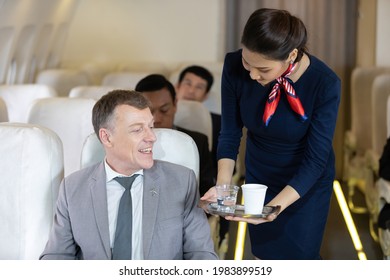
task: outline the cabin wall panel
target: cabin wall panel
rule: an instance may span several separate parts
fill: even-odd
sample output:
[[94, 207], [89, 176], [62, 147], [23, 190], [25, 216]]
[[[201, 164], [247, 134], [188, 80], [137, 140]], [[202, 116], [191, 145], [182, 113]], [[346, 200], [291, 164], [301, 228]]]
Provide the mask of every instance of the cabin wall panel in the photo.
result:
[[219, 61], [223, 59], [224, 51], [224, 0], [211, 1], [207, 0], [192, 1], [188, 0], [167, 0], [163, 1], [147, 0], [140, 1], [136, 0], [115, 0], [115, 6], [112, 1], [100, 0], [82, 0], [80, 4], [69, 31], [69, 35], [62, 59], [63, 68], [69, 65], [74, 66], [91, 63], [114, 65], [136, 65], [159, 63], [165, 64], [169, 67], [185, 61]]
[[389, 24], [390, 18], [389, 19], [390, 9], [390, 0], [378, 0], [377, 10], [376, 25], [377, 23], [376, 42], [377, 49], [376, 56], [376, 66], [390, 66], [390, 54], [389, 50], [390, 42], [390, 34], [389, 30], [390, 22]]
[[14, 34], [14, 28], [10, 26], [6, 27], [4, 27], [0, 28], [0, 84], [1, 84], [5, 83], [7, 68], [8, 63], [11, 52], [11, 48], [13, 40]]
[[[66, 38], [68, 26], [74, 15], [80, 0], [4, 0], [0, 2], [0, 39], [3, 39], [0, 43], [0, 83], [4, 83], [8, 84], [32, 82], [37, 71], [36, 67], [59, 67], [60, 59]], [[47, 26], [52, 26], [54, 33], [47, 34], [47, 30]], [[46, 65], [49, 55], [51, 64]], [[9, 34], [9, 28], [12, 28], [12, 34]], [[43, 39], [42, 32], [46, 34]], [[41, 42], [42, 38], [45, 42]]]

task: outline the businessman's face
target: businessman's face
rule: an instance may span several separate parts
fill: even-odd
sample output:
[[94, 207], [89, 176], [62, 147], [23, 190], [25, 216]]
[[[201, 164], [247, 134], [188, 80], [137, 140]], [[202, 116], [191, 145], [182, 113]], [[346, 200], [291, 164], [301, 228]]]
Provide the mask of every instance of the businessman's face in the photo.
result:
[[114, 114], [113, 125], [110, 129], [106, 129], [107, 136], [104, 144], [106, 148], [106, 155], [108, 164], [116, 171], [125, 175], [129, 175], [141, 169], [147, 169], [153, 167], [153, 155], [152, 150], [156, 137], [153, 131], [154, 121], [153, 117], [149, 108], [144, 109], [140, 109], [127, 105], [119, 105], [116, 109]]

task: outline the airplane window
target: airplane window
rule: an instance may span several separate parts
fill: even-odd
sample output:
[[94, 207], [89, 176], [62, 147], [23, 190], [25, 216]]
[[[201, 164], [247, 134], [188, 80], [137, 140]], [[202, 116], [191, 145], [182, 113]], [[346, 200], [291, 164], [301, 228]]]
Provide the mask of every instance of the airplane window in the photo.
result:
[[26, 25], [22, 30], [20, 34], [16, 43], [16, 48], [14, 56], [16, 60], [16, 68], [12, 70], [15, 71], [15, 75], [13, 83], [24, 83], [28, 72], [28, 68], [30, 60], [30, 56], [32, 55], [33, 43], [34, 43], [35, 31], [36, 27], [33, 25]]
[[5, 77], [7, 69], [8, 57], [10, 56], [10, 52], [12, 44], [14, 32], [14, 28], [12, 27], [2, 27], [4, 28], [0, 28], [0, 84], [4, 83], [5, 81]]

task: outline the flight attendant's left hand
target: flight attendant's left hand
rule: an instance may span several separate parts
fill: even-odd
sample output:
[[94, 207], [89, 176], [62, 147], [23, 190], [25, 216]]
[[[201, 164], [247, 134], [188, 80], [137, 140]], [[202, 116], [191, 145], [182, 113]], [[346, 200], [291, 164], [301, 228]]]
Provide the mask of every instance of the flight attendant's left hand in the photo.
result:
[[225, 219], [230, 221], [243, 222], [244, 222], [256, 225], [267, 222], [271, 222], [275, 220], [277, 217], [278, 213], [271, 213], [273, 214], [269, 214], [267, 217], [263, 218], [248, 218], [233, 216], [225, 216]]

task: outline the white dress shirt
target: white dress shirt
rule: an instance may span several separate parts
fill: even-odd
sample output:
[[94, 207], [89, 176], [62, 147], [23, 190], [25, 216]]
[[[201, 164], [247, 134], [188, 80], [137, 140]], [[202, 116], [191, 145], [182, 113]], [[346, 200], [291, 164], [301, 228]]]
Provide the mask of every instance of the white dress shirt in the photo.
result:
[[[142, 229], [142, 217], [143, 185], [143, 169], [133, 174], [140, 174], [134, 181], [131, 189], [132, 203], [132, 258], [134, 260], [144, 260], [143, 250]], [[113, 248], [114, 244], [116, 225], [119, 205], [121, 197], [125, 190], [126, 189], [113, 179], [118, 176], [121, 177], [126, 177], [125, 175], [118, 173], [111, 169], [105, 159], [106, 183], [107, 195], [108, 217], [109, 222], [110, 244], [111, 249]]]

